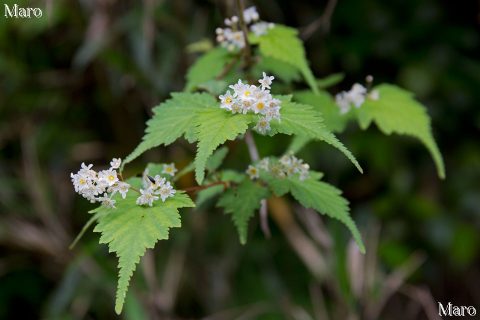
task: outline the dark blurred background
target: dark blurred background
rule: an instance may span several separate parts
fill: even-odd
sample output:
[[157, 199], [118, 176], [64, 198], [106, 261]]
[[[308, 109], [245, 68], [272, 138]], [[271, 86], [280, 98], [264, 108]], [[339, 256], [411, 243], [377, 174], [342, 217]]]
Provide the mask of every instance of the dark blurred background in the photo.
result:
[[[299, 154], [325, 173], [325, 179], [344, 191], [367, 243], [367, 255], [359, 256], [348, 241], [348, 235], [341, 225], [303, 211], [290, 223], [271, 221], [273, 237], [267, 241], [254, 221], [247, 246], [241, 246], [229, 217], [212, 207], [183, 215], [183, 229], [171, 231], [171, 240], [158, 243], [155, 251], [146, 255], [133, 278], [123, 317], [129, 319], [188, 319], [204, 317], [211, 319], [434, 319], [438, 302], [474, 306], [480, 311], [480, 75], [480, 14], [478, 1], [404, 0], [400, 1], [338, 0], [329, 25], [323, 24], [306, 40], [307, 54], [317, 78], [343, 71], [345, 80], [328, 91], [335, 93], [372, 74], [377, 82], [395, 83], [411, 91], [428, 107], [436, 139], [446, 161], [447, 180], [438, 180], [430, 155], [416, 140], [395, 136], [383, 136], [375, 127], [363, 132], [352, 124], [340, 138], [353, 151], [366, 171], [362, 176], [336, 151], [321, 144], [310, 145]], [[42, 8], [42, 19], [0, 19], [0, 319], [116, 319], [113, 311], [117, 261], [104, 245], [98, 245], [98, 235], [89, 230], [73, 250], [67, 248], [88, 219], [92, 205], [75, 195], [68, 176], [83, 161], [103, 166], [113, 157], [125, 157], [139, 142], [152, 107], [183, 88], [185, 72], [198, 55], [189, 43], [214, 41], [214, 28], [221, 25], [224, 17], [234, 14], [232, 1], [124, 1], [106, 0], [56, 1], [21, 1], [5, 3]], [[263, 20], [286, 24], [303, 30], [323, 14], [328, 2], [309, 0], [285, 1], [261, 0], [247, 3], [256, 5]], [[127, 167], [126, 175], [138, 174], [147, 161], [176, 162], [179, 168], [191, 161], [195, 148], [185, 142], [151, 152]], [[318, 275], [299, 249], [293, 248], [303, 238], [327, 264], [325, 272]], [[262, 155], [281, 154], [285, 144], [257, 140]], [[243, 150], [235, 150], [227, 158], [232, 167], [243, 170], [249, 160], [240, 156]], [[194, 185], [193, 177], [187, 177], [181, 184]]]

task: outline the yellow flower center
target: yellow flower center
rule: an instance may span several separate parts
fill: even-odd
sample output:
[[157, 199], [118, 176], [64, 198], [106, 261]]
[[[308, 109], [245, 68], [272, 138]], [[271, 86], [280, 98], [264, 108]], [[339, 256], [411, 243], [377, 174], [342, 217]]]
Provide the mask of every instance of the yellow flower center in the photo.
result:
[[251, 95], [251, 92], [248, 90], [244, 92], [244, 96], [248, 97], [249, 96]]
[[109, 175], [108, 178], [109, 181], [114, 181], [115, 179], [116, 178], [112, 175]]
[[232, 98], [231, 97], [227, 97], [225, 100], [225, 103], [228, 104], [232, 103]]
[[257, 104], [257, 109], [259, 110], [263, 110], [265, 106], [264, 103], [260, 102]]
[[86, 180], [84, 179], [80, 179], [79, 182], [79, 184], [83, 185], [86, 184]]

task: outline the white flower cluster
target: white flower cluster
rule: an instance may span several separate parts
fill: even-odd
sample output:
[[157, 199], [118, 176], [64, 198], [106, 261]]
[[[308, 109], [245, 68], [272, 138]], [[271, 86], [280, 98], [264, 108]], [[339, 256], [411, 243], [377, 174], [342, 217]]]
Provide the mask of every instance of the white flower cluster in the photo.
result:
[[[224, 22], [227, 27], [225, 28], [216, 28], [217, 41], [224, 47], [231, 51], [238, 49], [242, 49], [245, 45], [245, 41], [243, 33], [239, 24], [239, 19], [236, 15], [230, 18], [226, 18]], [[243, 15], [244, 21], [253, 33], [258, 36], [266, 34], [268, 30], [274, 27], [274, 24], [262, 21], [259, 21], [259, 15], [255, 7], [253, 6], [244, 10]]]
[[250, 111], [261, 116], [256, 125], [255, 128], [260, 134], [266, 134], [270, 129], [270, 121], [275, 120], [280, 121], [281, 117], [280, 113], [281, 105], [281, 100], [272, 97], [269, 90], [274, 78], [273, 76], [268, 76], [263, 71], [263, 78], [259, 80], [260, 86], [257, 86], [244, 83], [240, 80], [235, 84], [228, 87], [233, 90], [233, 94], [228, 90], [224, 95], [220, 95], [219, 98], [221, 102], [221, 108], [225, 109], [234, 113], [241, 113], [245, 114]]
[[[349, 91], [343, 91], [337, 94], [335, 98], [336, 102], [340, 109], [341, 114], [344, 114], [350, 111], [352, 103], [358, 109], [364, 102], [367, 97], [373, 100], [379, 100], [379, 91], [375, 90], [368, 92], [367, 88], [362, 85], [356, 82]], [[370, 83], [374, 80], [372, 76], [367, 76], [367, 82]]]
[[108, 169], [97, 172], [92, 169], [93, 164], [87, 165], [82, 162], [80, 170], [76, 173], [71, 173], [71, 178], [75, 191], [91, 202], [101, 202], [103, 206], [114, 208], [115, 206], [115, 201], [111, 198], [117, 192], [121, 194], [122, 198], [125, 198], [130, 186], [129, 184], [119, 180], [116, 170], [120, 167], [121, 161], [122, 160], [114, 158], [110, 163], [110, 168]]
[[298, 174], [298, 178], [302, 181], [308, 178], [310, 166], [306, 163], [303, 162], [303, 160], [296, 157], [292, 154], [288, 154], [283, 156], [277, 161], [273, 161], [271, 162], [269, 158], [265, 158], [260, 161], [257, 166], [249, 165], [246, 171], [247, 175], [253, 180], [259, 178], [261, 169], [272, 174], [278, 178], [283, 178], [293, 176]]
[[[159, 175], [157, 175], [153, 178], [148, 175], [148, 169], [146, 169], [143, 174], [143, 187], [140, 191], [140, 195], [135, 202], [139, 205], [146, 205], [153, 206], [153, 202], [159, 199], [161, 199], [164, 203], [168, 197], [173, 197], [176, 192], [169, 181]], [[173, 176], [177, 170], [173, 163], [168, 165], [164, 165], [162, 173], [167, 174]]]

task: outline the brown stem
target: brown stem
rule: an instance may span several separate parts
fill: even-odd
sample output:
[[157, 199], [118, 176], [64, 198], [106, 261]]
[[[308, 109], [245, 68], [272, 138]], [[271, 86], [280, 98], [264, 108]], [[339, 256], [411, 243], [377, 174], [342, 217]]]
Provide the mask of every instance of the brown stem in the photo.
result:
[[221, 72], [221, 73], [217, 75], [215, 79], [218, 80], [220, 80], [224, 78], [232, 69], [236, 64], [240, 58], [240, 55], [238, 54], [234, 56], [231, 62], [227, 64]]
[[182, 190], [186, 192], [190, 192], [194, 193], [217, 185], [223, 185], [224, 187], [224, 189], [226, 189], [230, 187], [231, 183], [227, 181], [218, 181], [205, 185], [201, 186], [197, 186], [189, 187]]
[[329, 0], [322, 15], [307, 26], [301, 33], [301, 39], [305, 40], [309, 39], [320, 27], [325, 34], [330, 30], [331, 18], [337, 4], [337, 0]]
[[245, 64], [244, 69], [248, 71], [252, 65], [253, 62], [252, 57], [252, 52], [250, 44], [248, 40], [248, 31], [247, 26], [245, 22], [243, 14], [244, 10], [244, 5], [242, 0], [236, 0], [236, 4], [240, 26], [244, 37], [245, 45], [243, 49], [244, 57]]

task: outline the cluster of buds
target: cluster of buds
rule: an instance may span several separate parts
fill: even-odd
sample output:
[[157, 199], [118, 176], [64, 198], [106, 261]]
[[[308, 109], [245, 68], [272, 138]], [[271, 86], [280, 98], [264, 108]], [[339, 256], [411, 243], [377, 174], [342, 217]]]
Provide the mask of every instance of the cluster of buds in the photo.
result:
[[298, 175], [299, 180], [303, 181], [308, 178], [310, 166], [301, 159], [297, 158], [292, 154], [288, 154], [283, 156], [278, 160], [272, 161], [271, 162], [269, 158], [265, 158], [260, 161], [257, 166], [249, 165], [246, 172], [250, 179], [255, 179], [259, 178], [261, 169], [262, 170], [271, 174], [278, 178], [283, 178]]
[[97, 172], [92, 169], [93, 165], [86, 165], [82, 162], [80, 170], [76, 173], [71, 173], [71, 178], [75, 191], [94, 204], [96, 202], [101, 202], [104, 206], [113, 208], [115, 205], [115, 201], [111, 198], [117, 192], [121, 194], [122, 198], [125, 198], [130, 186], [128, 183], [122, 181], [118, 178], [116, 170], [120, 167], [121, 161], [122, 160], [114, 158], [110, 163], [110, 168], [108, 169]]
[[[352, 103], [358, 109], [364, 102], [366, 98], [374, 100], [379, 100], [379, 93], [376, 89], [369, 92], [366, 87], [356, 82], [349, 91], [343, 91], [337, 94], [335, 100], [340, 109], [341, 114], [344, 114], [351, 110]], [[370, 75], [366, 77], [367, 86], [370, 86], [373, 81], [373, 77]]]
[[228, 87], [233, 90], [233, 94], [228, 90], [224, 95], [220, 95], [219, 98], [221, 102], [221, 108], [225, 109], [234, 113], [241, 113], [246, 114], [250, 112], [261, 115], [255, 127], [258, 132], [265, 135], [270, 129], [270, 121], [275, 120], [280, 121], [281, 115], [280, 116], [281, 100], [272, 97], [269, 90], [274, 78], [273, 76], [268, 76], [263, 71], [263, 78], [259, 80], [260, 86], [257, 86], [244, 83], [240, 80], [235, 84]]
[[[226, 18], [224, 22], [227, 28], [216, 28], [217, 42], [230, 51], [233, 51], [237, 49], [241, 49], [245, 47], [245, 40], [243, 32], [239, 24], [239, 19], [236, 15], [230, 18]], [[259, 15], [255, 7], [253, 6], [243, 10], [243, 18], [245, 23], [248, 27], [250, 32], [254, 33], [257, 36], [263, 35], [267, 33], [269, 29], [273, 28], [275, 24], [262, 21], [259, 21]]]

